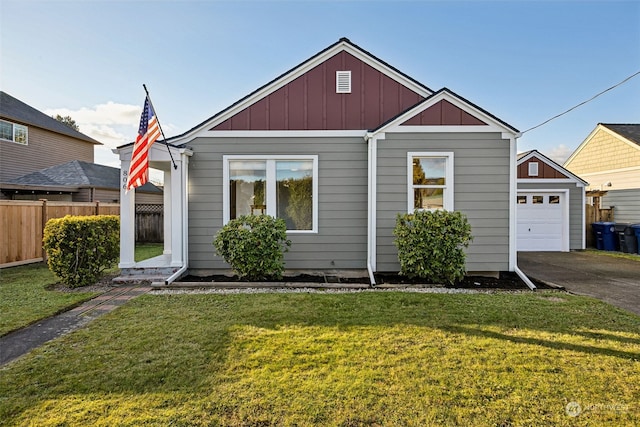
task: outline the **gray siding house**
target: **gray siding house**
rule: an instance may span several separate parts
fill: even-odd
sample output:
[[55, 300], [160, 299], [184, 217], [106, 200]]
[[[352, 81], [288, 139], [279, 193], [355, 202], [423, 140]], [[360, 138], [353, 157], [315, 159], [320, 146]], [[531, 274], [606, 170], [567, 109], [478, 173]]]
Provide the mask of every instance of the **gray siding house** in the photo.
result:
[[[373, 272], [398, 272], [399, 264], [392, 234], [397, 214], [422, 209], [441, 209], [461, 211], [469, 218], [474, 239], [467, 251], [467, 272], [474, 273], [519, 272], [516, 263], [516, 129], [448, 89], [432, 90], [344, 38], [194, 128], [168, 141], [179, 162], [179, 169], [171, 172], [175, 186], [168, 190], [172, 196], [174, 228], [187, 224], [172, 235], [181, 238], [182, 256], [171, 256], [172, 275], [167, 282], [183, 274], [205, 275], [229, 270], [229, 266], [213, 252], [212, 239], [226, 222], [242, 214], [265, 213], [286, 219], [292, 246], [285, 259], [287, 269], [330, 272], [367, 271], [373, 280]], [[151, 148], [150, 161], [161, 169], [166, 146]], [[120, 148], [121, 170], [128, 170], [132, 144]], [[124, 248], [122, 269], [137, 267]], [[122, 240], [130, 239], [125, 225]], [[174, 241], [173, 252], [181, 249]]]

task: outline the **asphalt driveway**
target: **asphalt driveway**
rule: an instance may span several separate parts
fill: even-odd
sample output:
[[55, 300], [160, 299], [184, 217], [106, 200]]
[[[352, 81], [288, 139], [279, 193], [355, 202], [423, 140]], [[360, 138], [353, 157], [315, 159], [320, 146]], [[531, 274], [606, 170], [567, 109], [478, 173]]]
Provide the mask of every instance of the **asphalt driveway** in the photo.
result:
[[640, 254], [636, 260], [615, 257], [594, 251], [579, 251], [577, 252], [518, 252], [518, 265], [522, 271], [530, 277], [552, 284], [562, 286], [572, 293], [594, 297], [618, 307], [640, 315]]

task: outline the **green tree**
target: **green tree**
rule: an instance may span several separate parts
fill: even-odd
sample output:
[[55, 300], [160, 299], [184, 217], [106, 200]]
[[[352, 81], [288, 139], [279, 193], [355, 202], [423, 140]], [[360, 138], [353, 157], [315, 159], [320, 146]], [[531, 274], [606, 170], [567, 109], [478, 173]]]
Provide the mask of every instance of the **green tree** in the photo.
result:
[[51, 116], [56, 120], [68, 126], [77, 131], [79, 131], [79, 127], [75, 120], [71, 117], [67, 115], [68, 116], [62, 116], [58, 114], [54, 117], [55, 116]]

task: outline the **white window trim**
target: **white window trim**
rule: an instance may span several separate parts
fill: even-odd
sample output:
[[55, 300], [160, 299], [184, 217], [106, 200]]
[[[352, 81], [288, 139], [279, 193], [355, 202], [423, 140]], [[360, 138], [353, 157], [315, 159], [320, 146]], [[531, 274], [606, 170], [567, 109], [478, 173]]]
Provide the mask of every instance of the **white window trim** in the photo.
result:
[[312, 188], [312, 213], [313, 217], [311, 230], [287, 230], [287, 233], [294, 234], [318, 234], [318, 228], [318, 155], [223, 155], [223, 225], [226, 225], [230, 220], [230, 211], [229, 170], [229, 162], [235, 160], [252, 160], [267, 161], [266, 192], [267, 214], [275, 217], [276, 212], [275, 167], [275, 161], [300, 160], [312, 160], [312, 174], [313, 179]]
[[528, 176], [538, 176], [539, 172], [539, 166], [538, 162], [530, 162], [528, 165]]
[[414, 213], [414, 197], [413, 170], [413, 158], [418, 157], [437, 157], [446, 158], [445, 173], [445, 179], [446, 185], [418, 186], [420, 188], [442, 188], [445, 190], [443, 196], [443, 209], [449, 211], [454, 211], [454, 152], [407, 152], [407, 209], [408, 213]]
[[[0, 121], [11, 124], [12, 126], [12, 139], [10, 139], [0, 138], [0, 140], [13, 142], [14, 143], [21, 145], [28, 145], [28, 128], [27, 126], [12, 122], [11, 121], [2, 119]], [[16, 141], [16, 127], [24, 128], [25, 134], [25, 142], [20, 142]]]

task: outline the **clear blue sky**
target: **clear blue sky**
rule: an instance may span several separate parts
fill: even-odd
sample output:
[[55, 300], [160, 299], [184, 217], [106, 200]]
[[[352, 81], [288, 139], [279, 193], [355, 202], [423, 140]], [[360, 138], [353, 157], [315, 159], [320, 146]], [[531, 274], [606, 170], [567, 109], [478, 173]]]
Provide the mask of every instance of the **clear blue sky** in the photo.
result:
[[[82, 131], [108, 145], [96, 153], [96, 162], [119, 165], [107, 148], [134, 140], [144, 98], [143, 83], [147, 84], [166, 136], [181, 134], [344, 36], [434, 90], [447, 87], [523, 131], [640, 71], [640, 1], [588, 1], [466, 1], [60, 1], [0, 0], [0, 89], [46, 113], [70, 114], [80, 125]], [[547, 125], [525, 134], [519, 141], [519, 151], [535, 149], [560, 160], [578, 146], [598, 123], [640, 123], [640, 75], [627, 83]]]

